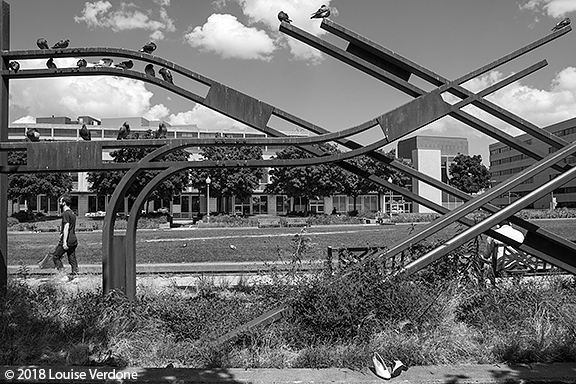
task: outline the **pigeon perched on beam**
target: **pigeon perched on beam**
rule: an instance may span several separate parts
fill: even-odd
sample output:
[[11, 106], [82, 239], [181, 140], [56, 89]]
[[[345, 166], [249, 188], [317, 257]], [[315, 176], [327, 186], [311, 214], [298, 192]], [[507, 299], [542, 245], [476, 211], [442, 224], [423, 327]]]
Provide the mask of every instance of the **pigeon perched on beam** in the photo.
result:
[[9, 69], [14, 71], [16, 74], [20, 68], [20, 66], [19, 62], [15, 61], [11, 61], [10, 63], [9, 61], [8, 67]]
[[84, 59], [82, 58], [77, 61], [77, 67], [80, 68], [87, 67], [87, 61]]
[[553, 32], [560, 30], [568, 26], [571, 22], [570, 18], [565, 18], [554, 26], [551, 30]]
[[149, 54], [150, 54], [157, 49], [157, 45], [154, 42], [150, 41], [149, 40], [139, 51], [139, 52], [143, 52]]
[[326, 18], [330, 16], [331, 12], [329, 8], [325, 5], [323, 4], [317, 11], [311, 14], [310, 19], [319, 18]]
[[35, 128], [28, 128], [26, 131], [26, 136], [28, 140], [32, 142], [36, 142], [40, 141], [40, 135], [39, 131]]
[[155, 138], [164, 139], [167, 137], [167, 130], [166, 126], [163, 122], [159, 124], [159, 128], [158, 129], [155, 133]]
[[289, 18], [289, 15], [283, 11], [280, 11], [277, 16], [279, 21], [281, 22], [285, 22], [290, 23], [293, 21]]
[[97, 67], [110, 67], [113, 63], [113, 59], [107, 58], [102, 58], [96, 63], [94, 63], [94, 66]]
[[132, 60], [128, 60], [119, 63], [115, 65], [115, 67], [123, 69], [131, 69], [133, 66], [134, 65]]
[[159, 70], [159, 74], [162, 76], [163, 80], [168, 82], [172, 84], [174, 84], [173, 82], [173, 78], [171, 72], [166, 68], [162, 68]]
[[146, 64], [145, 71], [146, 75], [150, 76], [155, 77], [155, 72], [154, 68], [152, 64], [148, 64], [147, 66]]
[[122, 140], [128, 138], [128, 137], [130, 134], [130, 127], [128, 123], [129, 122], [124, 122], [120, 128], [118, 133], [117, 140]]
[[86, 141], [91, 141], [91, 133], [88, 129], [84, 123], [79, 131], [79, 134], [82, 139]]
[[52, 69], [57, 69], [57, 67], [55, 63], [54, 64], [54, 60], [53, 58], [49, 58], [47, 62], [46, 63], [47, 68]]
[[49, 49], [49, 46], [47, 40], [44, 38], [38, 38], [36, 43], [39, 48], [42, 49]]
[[68, 47], [70, 42], [70, 40], [68, 39], [64, 39], [59, 41], [52, 46], [52, 49], [64, 49]]

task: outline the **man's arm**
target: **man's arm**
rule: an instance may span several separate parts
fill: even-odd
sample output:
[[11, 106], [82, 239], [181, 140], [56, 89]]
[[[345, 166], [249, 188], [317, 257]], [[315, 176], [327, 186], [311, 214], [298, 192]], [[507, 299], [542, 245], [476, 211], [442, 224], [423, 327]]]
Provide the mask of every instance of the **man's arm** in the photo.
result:
[[67, 242], [69, 233], [70, 225], [69, 223], [65, 223], [64, 225], [63, 234], [63, 247], [66, 251], [68, 248]]

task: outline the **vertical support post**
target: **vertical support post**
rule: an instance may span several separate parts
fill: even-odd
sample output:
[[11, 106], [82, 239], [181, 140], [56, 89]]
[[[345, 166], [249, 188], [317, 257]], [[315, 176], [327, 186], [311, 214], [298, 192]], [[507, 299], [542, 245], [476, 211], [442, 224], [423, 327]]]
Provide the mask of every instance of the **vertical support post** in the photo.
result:
[[[0, 296], [5, 296], [7, 288], [8, 275], [7, 262], [7, 222], [8, 200], [7, 196], [8, 180], [6, 174], [1, 174], [0, 177], [0, 273]], [[8, 141], [9, 105], [9, 82], [8, 78], [2, 78], [0, 89], [0, 142], [4, 142]], [[0, 5], [0, 50], [10, 50], [10, 5], [3, 0]], [[7, 153], [0, 153], [0, 166], [7, 166]], [[8, 63], [2, 57], [0, 60], [0, 68], [6, 71]]]

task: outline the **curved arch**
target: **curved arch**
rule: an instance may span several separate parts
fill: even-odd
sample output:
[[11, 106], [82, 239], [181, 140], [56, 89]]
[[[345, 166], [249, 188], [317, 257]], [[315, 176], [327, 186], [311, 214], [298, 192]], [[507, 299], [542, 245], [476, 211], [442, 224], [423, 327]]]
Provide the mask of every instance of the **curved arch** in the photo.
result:
[[138, 195], [130, 211], [127, 224], [125, 244], [126, 276], [126, 293], [127, 297], [131, 298], [135, 297], [136, 291], [136, 238], [137, 222], [141, 214], [141, 208], [156, 186], [169, 177], [188, 168], [185, 166], [174, 166], [163, 171], [154, 177]]

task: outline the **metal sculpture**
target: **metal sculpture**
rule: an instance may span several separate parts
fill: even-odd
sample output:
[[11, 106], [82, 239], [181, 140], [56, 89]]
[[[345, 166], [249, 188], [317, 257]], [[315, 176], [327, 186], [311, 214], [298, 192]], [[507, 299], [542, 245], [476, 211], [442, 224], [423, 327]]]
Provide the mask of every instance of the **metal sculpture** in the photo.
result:
[[[392, 247], [385, 255], [392, 256], [407, 246], [456, 221], [463, 223], [471, 228], [449, 244], [404, 267], [404, 272], [413, 273], [473, 236], [483, 232], [568, 271], [576, 273], [576, 245], [545, 230], [512, 215], [535, 198], [576, 176], [573, 168], [559, 161], [576, 151], [575, 146], [531, 124], [486, 100], [485, 96], [545, 66], [545, 59], [477, 93], [472, 93], [459, 85], [558, 38], [571, 31], [570, 26], [559, 30], [453, 81], [447, 79], [327, 19], [322, 19], [322, 28], [349, 42], [347, 49], [343, 50], [283, 21], [280, 30], [414, 97], [413, 101], [353, 127], [336, 132], [330, 132], [291, 114], [196, 73], [184, 67], [146, 52], [114, 48], [75, 48], [10, 51], [9, 5], [3, 0], [0, 11], [0, 35], [2, 88], [0, 92], [0, 251], [2, 258], [0, 269], [0, 284], [5, 289], [7, 280], [6, 175], [10, 173], [121, 170], [128, 171], [113, 194], [106, 213], [103, 230], [103, 291], [119, 290], [132, 300], [136, 293], [136, 226], [141, 207], [148, 195], [162, 180], [179, 171], [192, 168], [245, 167], [280, 167], [333, 163], [411, 200], [446, 215], [408, 240]], [[68, 142], [8, 143], [8, 80], [36, 77], [109, 75], [134, 78], [163, 88], [216, 111], [267, 134], [267, 138], [166, 139]], [[377, 152], [380, 148], [446, 115], [450, 116], [540, 161], [533, 166], [475, 199], [460, 191]], [[8, 66], [9, 60], [67, 57], [110, 56], [139, 61], [165, 68], [209, 88], [205, 98], [168, 81], [122, 67], [111, 66], [37, 69], [13, 71]], [[179, 148], [211, 145], [296, 145], [313, 155], [311, 159], [178, 162], [163, 162], [158, 160], [164, 155]], [[376, 176], [346, 161], [358, 155], [366, 155], [468, 202], [456, 210], [452, 211]], [[519, 140], [468, 114], [460, 108], [472, 104], [560, 150], [547, 157]], [[558, 170], [562, 175], [502, 211], [488, 203], [493, 197], [502, 194], [532, 175], [549, 167]], [[131, 210], [126, 235], [115, 235], [114, 223], [124, 194], [141, 171], [151, 169], [162, 171], [141, 192]], [[102, 149], [138, 146], [157, 147], [154, 151], [136, 163], [103, 163]], [[525, 243], [517, 244], [490, 229], [495, 221], [509, 217], [512, 222], [529, 231]], [[273, 116], [318, 135], [310, 137], [289, 137], [268, 125]], [[380, 125], [384, 138], [366, 146], [350, 141], [348, 137]], [[351, 149], [345, 153], [328, 155], [310, 144], [333, 141]], [[5, 153], [11, 150], [27, 151], [28, 164], [24, 166], [7, 166]], [[491, 212], [492, 216], [477, 225], [464, 216], [478, 208]], [[269, 312], [248, 326], [282, 317], [290, 308], [281, 308]], [[407, 81], [414, 75], [438, 87], [430, 93]], [[441, 96], [446, 91], [459, 97], [463, 100], [453, 105], [444, 101]]]

